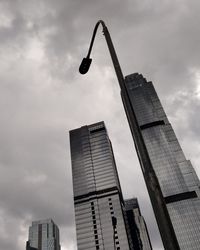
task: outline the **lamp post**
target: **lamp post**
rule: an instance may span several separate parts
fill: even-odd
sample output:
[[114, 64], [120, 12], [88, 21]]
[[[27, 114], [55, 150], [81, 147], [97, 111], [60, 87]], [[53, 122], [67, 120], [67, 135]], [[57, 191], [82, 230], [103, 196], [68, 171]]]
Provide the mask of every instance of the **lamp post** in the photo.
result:
[[133, 138], [142, 169], [145, 181], [151, 201], [152, 205], [154, 211], [161, 236], [165, 250], [178, 250], [180, 249], [169, 215], [161, 189], [156, 175], [150, 160], [144, 141], [141, 131], [136, 118], [135, 113], [132, 107], [131, 102], [125, 83], [124, 79], [118, 59], [110, 36], [109, 32], [103, 20], [99, 20], [96, 24], [94, 30], [91, 41], [88, 53], [85, 59], [84, 57], [78, 71], [82, 74], [86, 74], [88, 71], [91, 64], [92, 60], [90, 56], [98, 26], [101, 24], [103, 28], [103, 33], [105, 37], [115, 70], [117, 76], [121, 91], [121, 95], [124, 107], [127, 117]]

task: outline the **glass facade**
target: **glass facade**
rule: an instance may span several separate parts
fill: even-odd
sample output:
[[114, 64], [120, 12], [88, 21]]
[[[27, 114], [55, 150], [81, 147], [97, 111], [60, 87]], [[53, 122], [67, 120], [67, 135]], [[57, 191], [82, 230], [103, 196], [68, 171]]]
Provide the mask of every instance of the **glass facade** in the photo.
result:
[[46, 220], [41, 220], [32, 222], [32, 226], [29, 227], [29, 237], [28, 244], [27, 244], [30, 248], [27, 249], [47, 250], [60, 250], [59, 230], [57, 226], [53, 221], [52, 219], [48, 219]]
[[131, 105], [135, 113], [148, 153], [152, 165], [160, 185], [161, 189], [174, 230], [181, 250], [195, 250], [199, 249], [200, 243], [200, 189], [199, 191], [200, 184], [199, 180], [190, 162], [185, 157], [174, 132], [171, 125], [168, 120], [158, 97], [152, 83], [147, 81], [142, 75], [136, 73], [125, 77], [126, 86], [131, 103]]
[[[122, 207], [123, 205], [123, 200], [119, 181], [111, 144], [103, 121], [95, 124], [70, 131], [71, 156], [72, 162], [73, 185], [77, 240], [78, 250], [111, 250], [115, 249], [120, 250], [129, 250], [129, 246]], [[117, 224], [115, 225], [115, 220]]]
[[141, 240], [138, 232], [142, 227], [138, 228], [136, 224], [132, 225], [132, 233], [129, 229], [128, 220], [131, 224], [131, 219], [136, 220], [127, 216], [125, 208], [114, 157], [111, 143], [108, 136], [104, 123], [103, 121], [89, 126], [84, 126], [80, 128], [70, 131], [70, 140], [73, 182], [75, 213], [78, 250], [114, 250], [130, 250], [144, 249], [142, 248], [134, 248]]
[[147, 228], [145, 221], [142, 215], [141, 214], [137, 198], [131, 198], [133, 199], [129, 199], [125, 200], [125, 208], [126, 220], [128, 231], [129, 238], [131, 239], [130, 241], [132, 245], [132, 249], [137, 250], [152, 250], [152, 248]]

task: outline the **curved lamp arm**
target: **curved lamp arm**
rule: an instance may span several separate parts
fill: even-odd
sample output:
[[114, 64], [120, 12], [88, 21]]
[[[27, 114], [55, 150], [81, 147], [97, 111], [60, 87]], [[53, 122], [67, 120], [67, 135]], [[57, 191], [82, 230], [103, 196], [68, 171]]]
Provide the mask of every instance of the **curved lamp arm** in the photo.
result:
[[91, 64], [92, 60], [90, 57], [93, 45], [97, 30], [100, 24], [102, 25], [103, 29], [103, 33], [105, 36], [105, 37], [112, 60], [115, 70], [118, 80], [121, 90], [126, 92], [124, 83], [124, 79], [119, 62], [113, 45], [109, 32], [103, 20], [99, 20], [96, 24], [94, 29], [88, 52], [88, 53], [85, 59], [84, 57], [79, 68], [79, 72], [82, 74], [86, 74], [88, 71]]
[[88, 72], [90, 65], [92, 61], [92, 59], [90, 57], [91, 52], [93, 45], [97, 30], [100, 24], [102, 24], [103, 30], [103, 32], [106, 27], [104, 21], [100, 20], [96, 23], [96, 24], [94, 29], [92, 37], [89, 48], [88, 53], [85, 59], [84, 57], [79, 68], [79, 72], [82, 74], [86, 74]]
[[96, 24], [93, 32], [92, 38], [90, 44], [90, 45], [86, 59], [87, 58], [91, 57], [90, 56], [93, 45], [97, 30], [100, 24], [102, 24], [103, 30], [104, 32], [104, 30], [106, 27], [106, 26], [103, 20], [99, 20]]

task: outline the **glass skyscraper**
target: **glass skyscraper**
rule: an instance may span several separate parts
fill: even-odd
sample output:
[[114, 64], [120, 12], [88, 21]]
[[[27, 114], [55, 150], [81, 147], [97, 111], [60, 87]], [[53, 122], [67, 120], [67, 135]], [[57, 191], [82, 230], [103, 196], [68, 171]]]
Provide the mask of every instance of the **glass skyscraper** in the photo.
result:
[[[141, 74], [135, 73], [125, 77], [125, 82], [128, 95], [130, 102], [129, 106], [125, 104], [126, 112], [130, 122], [131, 109], [134, 111], [137, 122], [152, 166], [160, 187], [163, 198], [180, 248], [182, 250], [195, 250], [200, 249], [200, 182], [189, 160], [186, 159], [170, 123], [168, 120], [158, 97], [152, 83], [147, 81]], [[144, 177], [148, 174], [148, 169], [144, 168], [145, 163], [141, 153], [138, 149], [139, 148], [138, 141], [135, 139], [135, 144], [143, 171]], [[155, 215], [160, 212], [154, 209]], [[158, 224], [159, 225], [159, 217], [156, 216]], [[132, 129], [133, 137], [135, 132]], [[162, 237], [162, 231], [160, 227], [161, 235]], [[153, 201], [152, 204], [154, 208]]]
[[125, 202], [125, 214], [126, 222], [128, 230], [128, 235], [131, 239], [130, 241], [132, 245], [132, 249], [137, 250], [141, 250], [139, 249], [146, 250], [152, 250], [152, 248], [147, 228], [145, 221], [142, 215], [141, 214], [137, 198], [134, 198], [130, 199], [126, 199]]
[[120, 250], [128, 250], [134, 248], [130, 248], [125, 221], [124, 210], [124, 203], [113, 153], [111, 144], [103, 121], [88, 126], [84, 126], [80, 128], [70, 131], [70, 138], [71, 152], [74, 200], [76, 225], [76, 229], [78, 250], [111, 250], [115, 249]]
[[30, 250], [34, 249], [39, 250], [59, 250], [61, 249], [60, 245], [59, 234], [59, 230], [57, 226], [53, 221], [52, 219], [47, 219], [45, 220], [41, 220], [32, 222], [32, 224], [29, 228], [29, 239], [27, 243], [27, 249]]

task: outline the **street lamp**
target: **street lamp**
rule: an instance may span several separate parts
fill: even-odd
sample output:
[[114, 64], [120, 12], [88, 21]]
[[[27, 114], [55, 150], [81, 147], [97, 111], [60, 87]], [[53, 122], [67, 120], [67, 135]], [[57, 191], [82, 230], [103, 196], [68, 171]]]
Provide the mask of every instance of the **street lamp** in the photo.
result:
[[126, 86], [119, 62], [110, 36], [109, 32], [103, 20], [99, 20], [96, 24], [93, 33], [88, 53], [85, 59], [84, 57], [78, 71], [82, 74], [86, 74], [88, 71], [91, 64], [92, 60], [90, 56], [98, 26], [101, 24], [103, 28], [103, 33], [105, 37], [115, 70], [117, 76], [121, 91], [121, 95], [124, 107], [127, 117], [131, 131], [135, 144], [136, 149], [140, 162], [145, 181], [151, 201], [163, 243], [165, 250], [179, 250], [180, 248], [178, 243], [176, 237], [168, 212], [162, 192], [156, 175], [149, 157], [145, 143], [132, 106], [131, 102]]
[[84, 58], [83, 59], [79, 68], [79, 72], [82, 74], [86, 74], [88, 71], [91, 64], [92, 60], [90, 57], [91, 52], [96, 34], [98, 28], [100, 24], [102, 25], [103, 29], [103, 33], [105, 37], [112, 60], [115, 70], [118, 80], [120, 87], [122, 91], [126, 91], [125, 88], [124, 79], [119, 62], [113, 45], [109, 32], [103, 20], [99, 20], [96, 24], [94, 29], [87, 56]]

